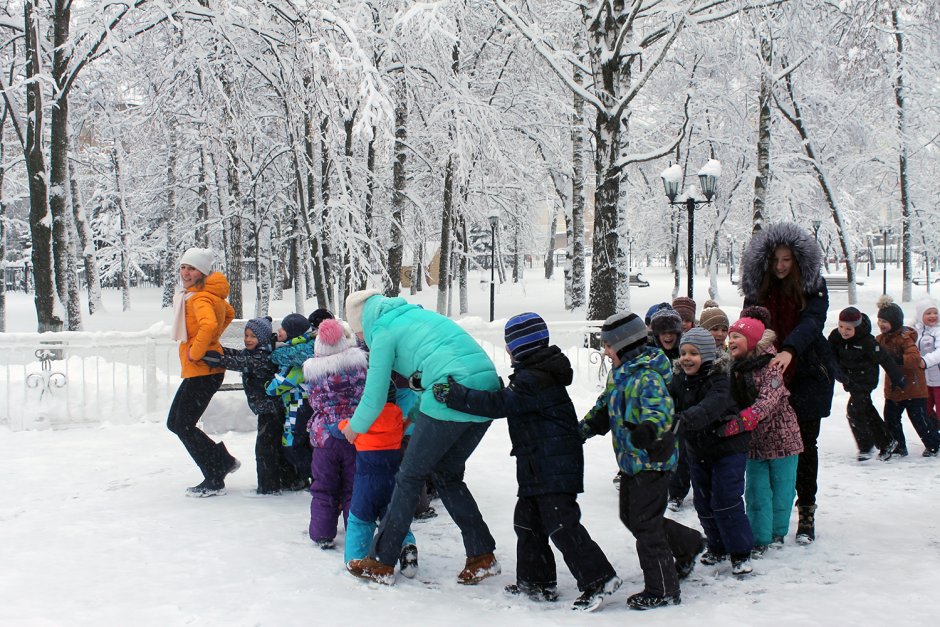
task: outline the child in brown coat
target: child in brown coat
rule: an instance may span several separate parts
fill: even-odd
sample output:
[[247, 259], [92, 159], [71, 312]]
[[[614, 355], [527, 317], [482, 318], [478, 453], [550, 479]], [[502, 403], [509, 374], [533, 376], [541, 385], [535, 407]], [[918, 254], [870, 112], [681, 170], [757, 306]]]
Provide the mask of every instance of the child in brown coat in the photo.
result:
[[878, 326], [882, 333], [875, 339], [901, 368], [903, 376], [908, 384], [901, 389], [886, 379], [884, 386], [885, 401], [884, 417], [892, 436], [898, 441], [898, 448], [894, 455], [907, 456], [907, 448], [901, 422], [902, 412], [906, 410], [908, 416], [925, 447], [923, 457], [936, 457], [940, 448], [940, 435], [936, 426], [927, 416], [927, 401], [928, 393], [924, 371], [921, 367], [921, 356], [916, 346], [917, 336], [916, 331], [903, 325], [903, 310], [887, 296], [882, 296], [878, 301]]

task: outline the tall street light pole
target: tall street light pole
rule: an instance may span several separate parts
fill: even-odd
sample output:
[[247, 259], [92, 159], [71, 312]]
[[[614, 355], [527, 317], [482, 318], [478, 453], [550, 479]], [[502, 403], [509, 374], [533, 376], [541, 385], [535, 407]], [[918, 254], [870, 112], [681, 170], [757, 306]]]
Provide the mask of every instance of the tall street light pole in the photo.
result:
[[883, 296], [887, 293], [886, 287], [887, 283], [887, 244], [888, 228], [885, 224], [882, 228], [883, 248]]
[[492, 213], [488, 218], [491, 228], [491, 268], [490, 291], [490, 303], [489, 319], [492, 323], [495, 318], [495, 280], [496, 252], [495, 236], [498, 219], [498, 215]]
[[661, 173], [665, 191], [670, 205], [684, 205], [686, 209], [688, 218], [687, 284], [689, 298], [694, 298], [694, 211], [697, 205], [711, 203], [716, 193], [717, 181], [721, 174], [721, 162], [711, 158], [698, 173], [701, 192], [705, 196], [705, 200], [696, 197], [699, 191], [692, 185], [687, 189], [684, 198], [677, 198], [683, 177], [682, 169], [677, 165], [671, 165]]

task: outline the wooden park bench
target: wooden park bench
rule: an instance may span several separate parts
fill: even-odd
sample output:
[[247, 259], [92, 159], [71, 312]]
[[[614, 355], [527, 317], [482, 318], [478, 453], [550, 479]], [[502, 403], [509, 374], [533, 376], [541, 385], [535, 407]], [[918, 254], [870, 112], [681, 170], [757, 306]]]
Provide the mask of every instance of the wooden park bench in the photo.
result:
[[[830, 275], [822, 275], [826, 283], [828, 290], [833, 291], [848, 291], [848, 281], [845, 275]], [[865, 281], [859, 280], [857, 277], [855, 282], [857, 286], [863, 285]]]

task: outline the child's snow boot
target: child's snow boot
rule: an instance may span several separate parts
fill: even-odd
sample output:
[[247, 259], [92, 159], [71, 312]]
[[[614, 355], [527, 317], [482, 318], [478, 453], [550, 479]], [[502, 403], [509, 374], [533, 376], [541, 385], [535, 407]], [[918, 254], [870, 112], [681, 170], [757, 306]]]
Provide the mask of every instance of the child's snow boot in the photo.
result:
[[514, 596], [519, 596], [523, 595], [527, 596], [530, 600], [538, 602], [554, 602], [558, 600], [558, 592], [555, 584], [531, 584], [524, 582], [519, 582], [505, 586], [504, 591], [507, 595]]
[[584, 590], [580, 596], [574, 602], [572, 606], [572, 610], [586, 611], [590, 612], [600, 608], [604, 601], [605, 597], [609, 596], [618, 590], [622, 582], [620, 578], [615, 575], [607, 580]]
[[814, 504], [806, 506], [798, 506], [799, 518], [796, 539], [797, 544], [806, 545], [813, 543], [815, 539], [814, 513], [817, 506]]
[[198, 485], [186, 489], [186, 496], [200, 498], [216, 496], [225, 494], [225, 488], [224, 481], [220, 479], [207, 479]]
[[653, 594], [645, 590], [641, 592], [628, 597], [627, 604], [631, 609], [640, 610], [644, 610], [653, 609], [670, 605], [677, 605], [681, 603], [680, 594], [678, 591], [670, 595], [661, 596]]
[[418, 565], [418, 552], [417, 547], [413, 544], [408, 544], [403, 547], [401, 551], [399, 560], [400, 572], [404, 577], [411, 579], [417, 575]]
[[734, 576], [743, 576], [749, 574], [753, 571], [750, 560], [750, 554], [745, 554], [744, 556], [736, 557], [732, 557], [731, 561], [732, 563], [732, 567], [731, 571]]

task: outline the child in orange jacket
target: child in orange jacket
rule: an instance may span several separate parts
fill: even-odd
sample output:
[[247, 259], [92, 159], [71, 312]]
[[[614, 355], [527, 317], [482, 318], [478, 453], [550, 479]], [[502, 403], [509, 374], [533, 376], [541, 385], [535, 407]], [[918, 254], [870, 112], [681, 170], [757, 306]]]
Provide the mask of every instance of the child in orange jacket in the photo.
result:
[[[344, 560], [347, 564], [352, 560], [362, 559], [367, 556], [379, 520], [384, 516], [395, 486], [395, 477], [402, 459], [401, 445], [406, 425], [401, 409], [393, 402], [396, 388], [391, 384], [388, 401], [368, 431], [357, 436], [354, 442], [356, 449], [356, 468], [346, 533]], [[399, 561], [401, 574], [412, 579], [417, 573], [417, 549], [414, 536], [410, 530], [404, 539]], [[330, 428], [341, 432], [348, 423], [347, 419]]]

